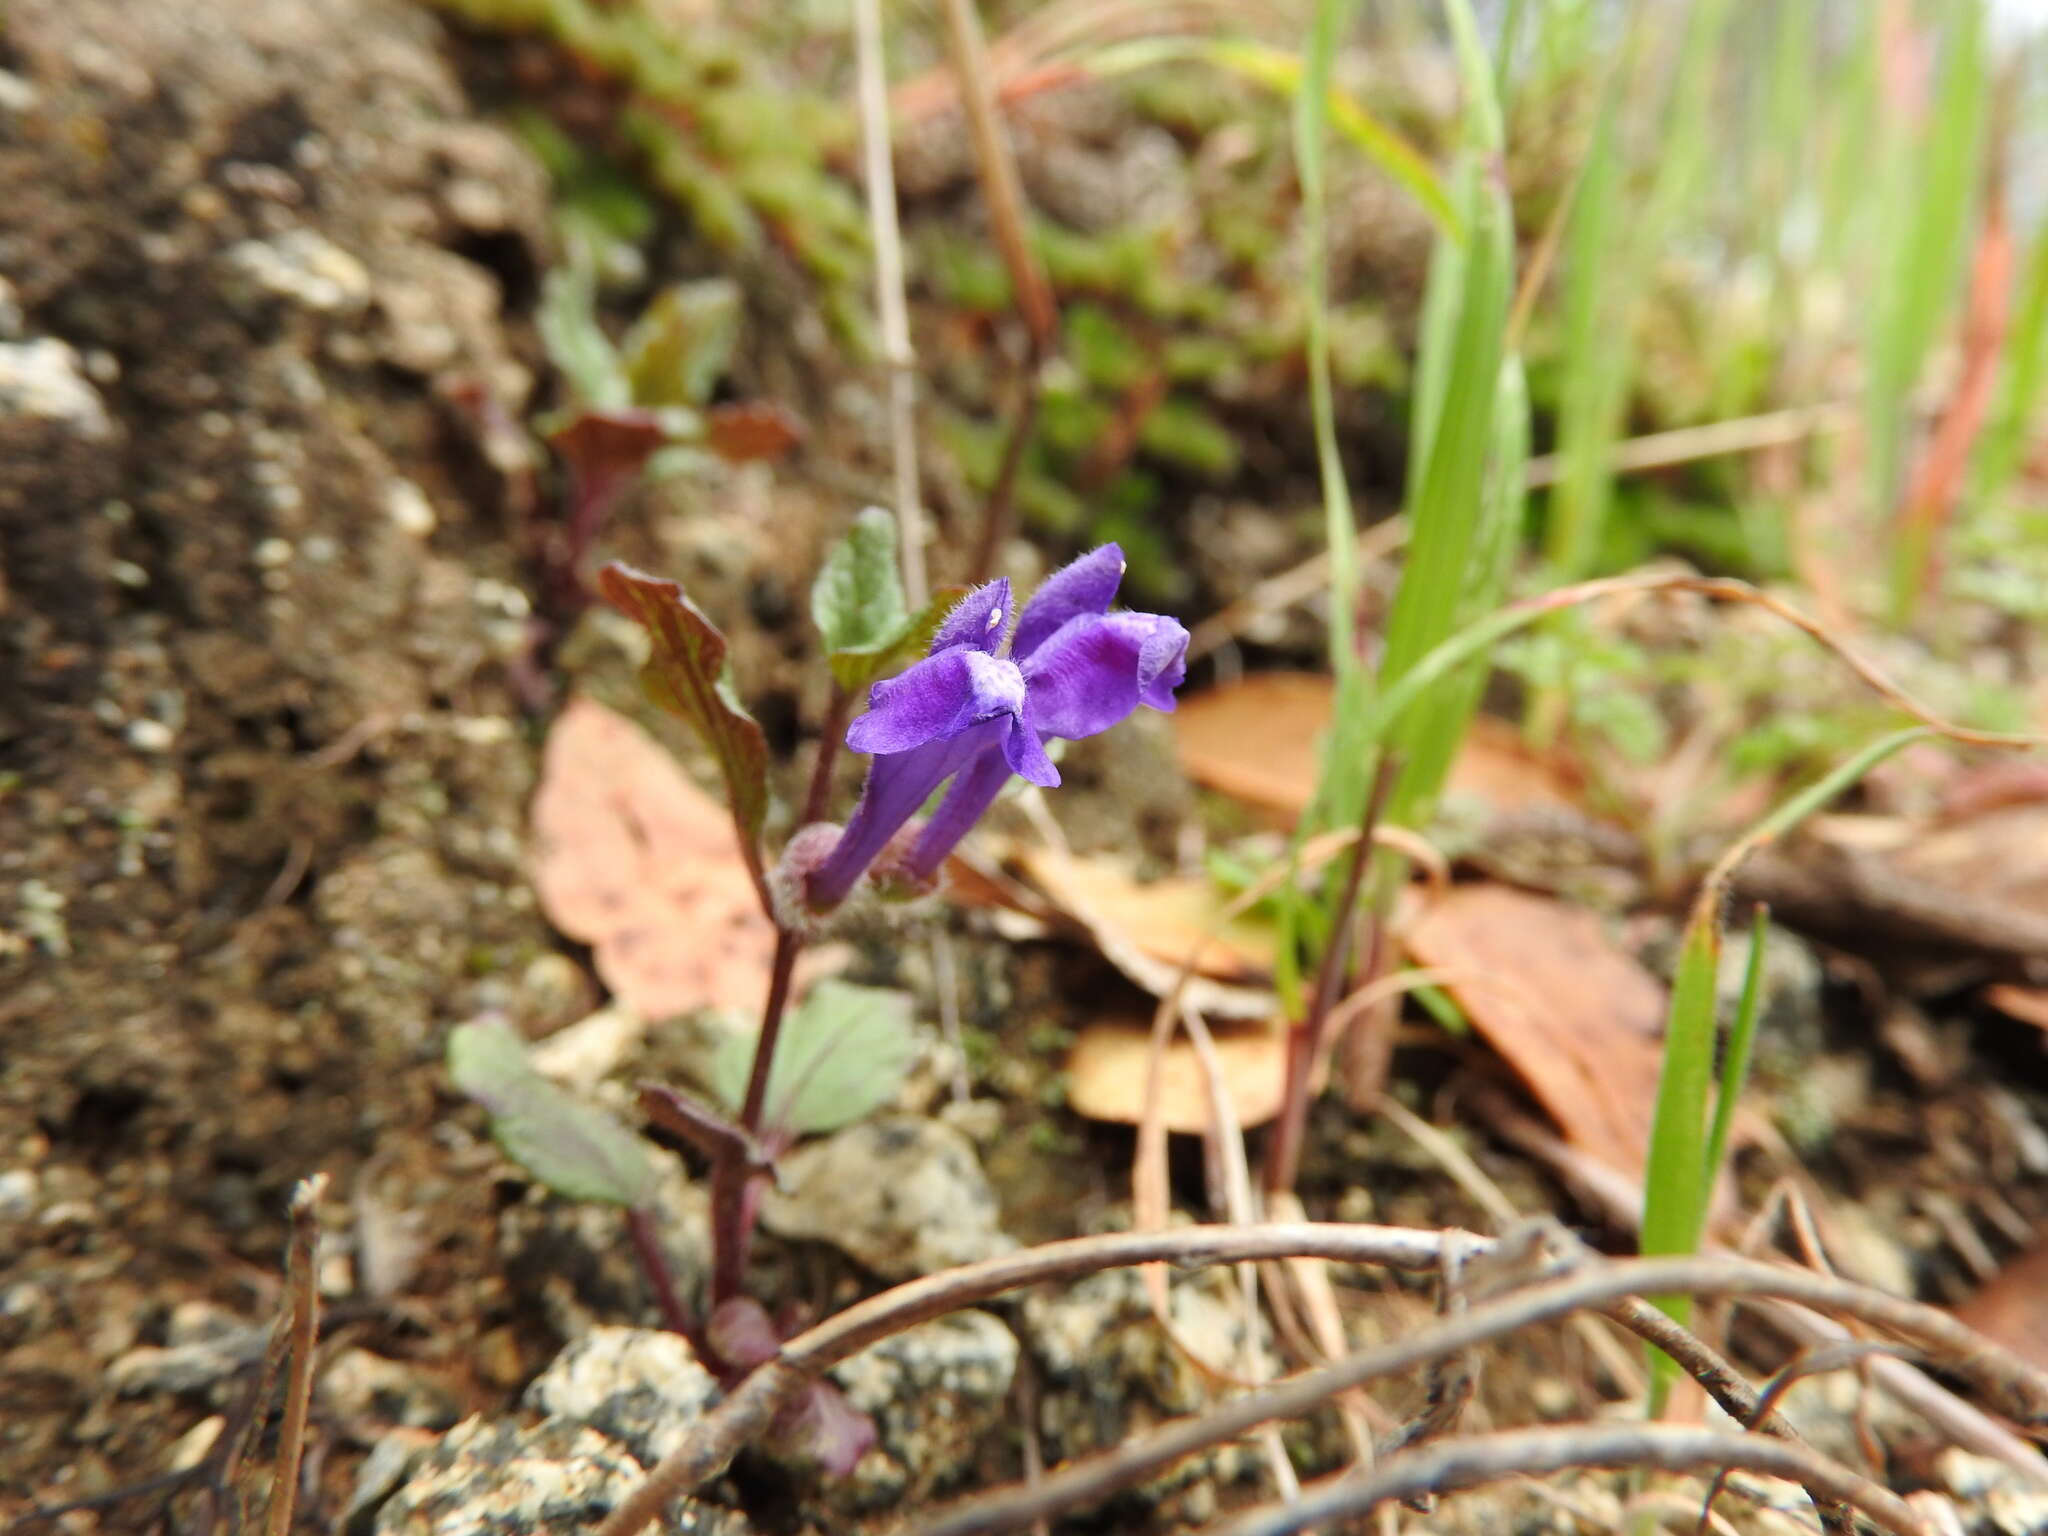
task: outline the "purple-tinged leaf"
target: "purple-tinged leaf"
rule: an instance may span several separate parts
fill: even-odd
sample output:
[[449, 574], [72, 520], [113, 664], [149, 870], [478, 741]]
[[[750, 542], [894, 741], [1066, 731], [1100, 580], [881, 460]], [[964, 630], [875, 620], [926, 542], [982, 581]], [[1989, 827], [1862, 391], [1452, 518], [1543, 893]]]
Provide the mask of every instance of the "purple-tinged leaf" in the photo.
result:
[[880, 1439], [875, 1424], [867, 1414], [854, 1407], [833, 1383], [821, 1380], [810, 1383], [799, 1398], [777, 1418], [772, 1433], [783, 1453], [812, 1461], [829, 1477], [847, 1477]]
[[753, 1138], [724, 1115], [664, 1085], [642, 1084], [638, 1091], [639, 1104], [654, 1131], [689, 1146], [710, 1159], [734, 1154], [748, 1164], [758, 1166], [765, 1163]]
[[572, 1198], [644, 1209], [653, 1199], [655, 1177], [648, 1146], [605, 1111], [572, 1095], [531, 1067], [522, 1037], [502, 1017], [486, 1016], [459, 1026], [449, 1034], [447, 1066], [455, 1087], [490, 1112], [493, 1135], [507, 1155], [553, 1191]]
[[649, 458], [669, 441], [669, 433], [653, 412], [633, 409], [607, 410], [588, 409], [581, 412], [549, 436], [549, 444], [568, 468], [575, 485], [569, 522], [587, 548], [612, 505], [642, 472]]
[[781, 1337], [771, 1317], [759, 1302], [745, 1296], [735, 1296], [723, 1302], [712, 1312], [707, 1325], [707, 1339], [722, 1363], [731, 1371], [742, 1373], [753, 1369], [776, 1357], [780, 1351]]
[[598, 584], [607, 600], [650, 632], [654, 648], [641, 674], [643, 688], [655, 703], [689, 722], [699, 733], [719, 764], [743, 856], [765, 907], [769, 903], [761, 841], [769, 804], [766, 742], [761, 727], [738, 701], [729, 676], [726, 638], [686, 597], [679, 583], [653, 576], [614, 560], [600, 571]]

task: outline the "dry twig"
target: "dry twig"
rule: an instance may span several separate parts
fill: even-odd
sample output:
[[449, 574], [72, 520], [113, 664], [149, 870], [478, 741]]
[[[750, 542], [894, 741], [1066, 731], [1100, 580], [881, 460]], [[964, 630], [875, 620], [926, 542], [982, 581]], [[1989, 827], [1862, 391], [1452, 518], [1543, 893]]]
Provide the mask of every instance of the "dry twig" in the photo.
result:
[[875, 262], [876, 301], [887, 380], [887, 396], [900, 564], [906, 599], [912, 612], [922, 608], [928, 594], [915, 423], [916, 362], [910, 335], [894, 172], [880, 0], [854, 0], [858, 85], [866, 196]]
[[291, 1231], [287, 1271], [291, 1311], [289, 1354], [290, 1362], [279, 1441], [279, 1455], [266, 1522], [266, 1536], [287, 1536], [295, 1507], [310, 1402], [318, 1332], [318, 1294], [315, 1279], [315, 1249], [318, 1233], [318, 1208], [329, 1181], [325, 1173], [315, 1173], [297, 1184], [290, 1201]]
[[1317, 1485], [1285, 1508], [1262, 1510], [1217, 1529], [1213, 1536], [1284, 1536], [1369, 1511], [1388, 1502], [1430, 1493], [1445, 1493], [1511, 1477], [1548, 1474], [1576, 1467], [1629, 1468], [1700, 1472], [1736, 1468], [1794, 1481], [1856, 1508], [1896, 1536], [1928, 1536], [1925, 1524], [1902, 1498], [1800, 1445], [1743, 1434], [1658, 1424], [1579, 1425], [1461, 1437], [1392, 1456], [1370, 1475], [1337, 1479]]
[[[1048, 1476], [1031, 1498], [1008, 1492], [995, 1507], [977, 1503], [927, 1529], [926, 1536], [1012, 1529], [1127, 1485], [1183, 1457], [1239, 1437], [1261, 1422], [1308, 1413], [1338, 1392], [1572, 1313], [1650, 1295], [1736, 1295], [1780, 1298], [1834, 1311], [1890, 1331], [1923, 1349], [2006, 1413], [2028, 1424], [2048, 1424], [2048, 1376], [1936, 1309], [1826, 1276], [1741, 1259], [1692, 1257], [1602, 1262], [1473, 1308], [1464, 1315], [1232, 1401], [1203, 1418], [1177, 1421], [1152, 1435]], [[871, 1344], [931, 1318], [1028, 1285], [1139, 1264], [1168, 1262], [1199, 1266], [1305, 1255], [1406, 1269], [1434, 1266], [1444, 1234], [1374, 1226], [1308, 1223], [1111, 1234], [1053, 1243], [925, 1277], [859, 1303], [787, 1343], [779, 1356], [742, 1381], [604, 1522], [598, 1536], [634, 1536], [671, 1500], [714, 1477], [823, 1371]], [[1615, 1308], [1617, 1320], [1634, 1327], [1641, 1308]], [[1753, 1412], [1755, 1396], [1746, 1390], [1730, 1413]], [[1462, 1233], [1459, 1239], [1489, 1250], [1494, 1243]]]

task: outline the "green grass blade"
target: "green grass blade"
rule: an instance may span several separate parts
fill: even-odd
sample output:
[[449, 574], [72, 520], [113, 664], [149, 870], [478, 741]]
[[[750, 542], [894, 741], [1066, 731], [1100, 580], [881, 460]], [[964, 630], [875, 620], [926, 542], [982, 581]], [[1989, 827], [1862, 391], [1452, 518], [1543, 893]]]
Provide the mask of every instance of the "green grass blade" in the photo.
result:
[[1612, 481], [1611, 456], [1619, 432], [1629, 376], [1629, 323], [1633, 288], [1628, 255], [1617, 248], [1624, 163], [1620, 148], [1620, 90], [1611, 85], [1601, 104], [1580, 172], [1566, 236], [1562, 371], [1558, 417], [1559, 480], [1551, 496], [1545, 552], [1558, 578], [1573, 579], [1591, 567], [1606, 514]]
[[1747, 1080], [1761, 998], [1763, 972], [1769, 929], [1768, 910], [1759, 903], [1754, 914], [1743, 987], [1723, 1057], [1712, 1122], [1702, 1163], [1704, 1185], [1710, 1192], [1720, 1177], [1739, 1101]]
[[1324, 150], [1337, 39], [1350, 8], [1349, 0], [1317, 0], [1295, 99], [1295, 144], [1307, 249], [1308, 307], [1307, 341], [1312, 416], [1325, 514], [1325, 533], [1331, 568], [1328, 640], [1333, 670], [1340, 680], [1357, 665], [1352, 623], [1358, 580], [1355, 519], [1337, 442], [1331, 373], [1328, 301], [1327, 196]]
[[1646, 1162], [1640, 1250], [1645, 1255], [1685, 1254], [1696, 1249], [1706, 1209], [1703, 1155], [1707, 1142], [1707, 1104], [1713, 1077], [1718, 976], [1722, 944], [1718, 922], [1711, 919], [1688, 924], [1671, 993], [1661, 1071]]

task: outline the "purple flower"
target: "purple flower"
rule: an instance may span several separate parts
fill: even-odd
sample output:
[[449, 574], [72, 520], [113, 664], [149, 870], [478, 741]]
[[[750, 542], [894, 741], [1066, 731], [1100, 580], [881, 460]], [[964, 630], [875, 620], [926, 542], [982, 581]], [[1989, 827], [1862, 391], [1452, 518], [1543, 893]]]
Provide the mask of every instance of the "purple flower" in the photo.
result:
[[971, 592], [942, 622], [926, 658], [872, 688], [869, 711], [850, 725], [847, 745], [875, 756], [862, 797], [839, 840], [808, 877], [808, 901], [817, 910], [837, 905], [907, 822], [949, 777], [952, 787], [915, 840], [901, 866], [912, 880], [928, 880], [1014, 773], [1039, 786], [1056, 786], [1061, 778], [1043, 748], [1047, 738], [1077, 739], [1107, 730], [1143, 704], [1169, 712], [1184, 671], [1188, 632], [1169, 616], [1109, 611], [1125, 567], [1120, 548], [1109, 543], [1049, 576], [1024, 610], [1005, 648], [1011, 600], [1008, 582], [1001, 579]]

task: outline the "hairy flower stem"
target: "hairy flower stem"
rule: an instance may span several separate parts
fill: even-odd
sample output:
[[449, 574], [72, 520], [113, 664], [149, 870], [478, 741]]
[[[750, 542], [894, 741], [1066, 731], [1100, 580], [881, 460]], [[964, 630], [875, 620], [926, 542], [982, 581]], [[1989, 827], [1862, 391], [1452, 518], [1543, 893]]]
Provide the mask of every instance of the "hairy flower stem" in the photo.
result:
[[[713, 1255], [709, 1311], [740, 1294], [757, 1206], [755, 1182], [759, 1175], [742, 1150], [726, 1149], [714, 1161], [711, 1178], [712, 1192], [711, 1229]], [[794, 965], [804, 942], [800, 932], [778, 925], [768, 993], [746, 1093], [738, 1123], [750, 1142], [759, 1142], [770, 1073], [783, 1019], [789, 1002]]]
[[846, 729], [847, 717], [852, 701], [845, 689], [834, 682], [819, 738], [818, 748], [798, 826], [804, 826], [824, 820], [830, 797], [832, 770]]

